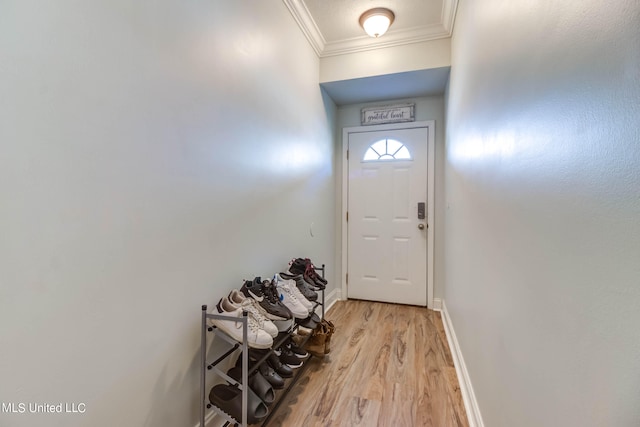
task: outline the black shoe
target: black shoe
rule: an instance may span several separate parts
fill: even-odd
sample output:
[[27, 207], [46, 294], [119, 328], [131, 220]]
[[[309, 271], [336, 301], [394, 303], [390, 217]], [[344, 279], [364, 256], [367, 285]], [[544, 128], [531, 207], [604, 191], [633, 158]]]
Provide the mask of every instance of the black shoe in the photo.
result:
[[318, 275], [314, 268], [312, 262], [307, 258], [303, 259], [298, 257], [297, 259], [293, 259], [290, 263], [289, 272], [295, 275], [302, 274], [305, 281], [313, 286], [319, 290], [324, 290], [327, 284], [327, 280]]
[[309, 258], [302, 259], [305, 265], [305, 271], [309, 277], [313, 280], [320, 286], [325, 287], [328, 282], [325, 278], [321, 276], [316, 272], [313, 264]]
[[266, 284], [270, 284], [270, 281], [261, 281], [261, 277], [257, 277], [252, 281], [245, 281], [240, 290], [246, 297], [250, 297], [256, 300], [262, 308], [264, 308], [267, 313], [267, 318], [272, 321], [285, 321], [293, 318], [292, 314], [286, 306], [280, 302], [278, 297], [271, 292], [271, 288]]
[[310, 285], [306, 282], [301, 274], [296, 275], [285, 273], [280, 273], [280, 277], [287, 280], [293, 280], [296, 284], [296, 286], [306, 299], [310, 301], [317, 301], [318, 295]]
[[306, 268], [306, 264], [302, 258], [298, 258], [296, 259], [292, 259], [289, 263], [289, 271], [293, 274], [302, 274], [305, 272]]
[[267, 362], [260, 364], [259, 371], [264, 378], [269, 382], [274, 389], [280, 389], [284, 388], [284, 380]]
[[[274, 389], [282, 389], [284, 386], [284, 380], [265, 360], [259, 367], [259, 371], [262, 376], [269, 382]], [[253, 349], [249, 349], [249, 355], [248, 364], [250, 370], [255, 366], [256, 362], [262, 358], [266, 353], [264, 352], [257, 352]], [[236, 367], [241, 369], [242, 359], [242, 353], [240, 353], [235, 365]]]
[[309, 355], [309, 353], [302, 348], [297, 346], [293, 341], [294, 340], [290, 340], [286, 343], [286, 347], [297, 357], [301, 359], [306, 359]]
[[311, 329], [315, 329], [317, 326], [321, 321], [320, 317], [315, 313], [312, 313], [310, 316], [304, 319], [295, 319], [295, 322], [299, 325], [305, 328]]
[[289, 378], [293, 377], [293, 372], [291, 368], [285, 364], [282, 363], [279, 358], [280, 350], [276, 355], [275, 350], [250, 349], [249, 356], [250, 360], [254, 360], [257, 361], [263, 358], [265, 354], [269, 354], [265, 362], [279, 375], [283, 378]]
[[[242, 422], [242, 392], [239, 388], [226, 384], [218, 384], [213, 387], [209, 394], [209, 398], [210, 402], [235, 419], [238, 423]], [[247, 419], [249, 424], [254, 424], [260, 422], [268, 415], [268, 409], [264, 402], [249, 388], [248, 391]]]
[[[248, 381], [250, 389], [267, 405], [271, 404], [275, 399], [275, 393], [270, 383], [262, 375], [259, 371], [255, 372], [249, 376]], [[228, 371], [227, 374], [232, 378], [239, 382], [242, 382], [242, 366], [236, 366]]]
[[312, 330], [316, 328], [319, 322], [314, 321], [313, 316], [313, 315], [318, 316], [313, 313], [314, 314], [304, 319], [295, 319], [296, 324], [305, 328], [310, 329]]
[[280, 361], [285, 364], [291, 368], [298, 368], [302, 366], [303, 362], [300, 358], [293, 353], [288, 347], [281, 348], [281, 353], [279, 357]]
[[267, 362], [281, 377], [285, 378], [289, 378], [293, 377], [293, 372], [292, 368], [287, 365], [282, 363], [280, 359], [273, 352], [268, 356]]

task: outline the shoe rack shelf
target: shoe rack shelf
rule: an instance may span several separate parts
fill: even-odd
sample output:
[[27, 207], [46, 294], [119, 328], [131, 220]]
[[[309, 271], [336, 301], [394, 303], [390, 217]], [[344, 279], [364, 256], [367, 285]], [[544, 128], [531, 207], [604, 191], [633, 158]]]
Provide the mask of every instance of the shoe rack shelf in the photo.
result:
[[[280, 390], [275, 390], [276, 398], [269, 406], [269, 412], [265, 419], [256, 424], [248, 424], [248, 403], [249, 379], [272, 354], [298, 331], [299, 326], [296, 322], [282, 337], [278, 337], [271, 348], [265, 351], [265, 355], [252, 365], [249, 370], [249, 349], [247, 337], [248, 333], [248, 314], [245, 310], [241, 318], [216, 314], [207, 313], [207, 305], [202, 305], [201, 346], [200, 404], [200, 427], [205, 427], [205, 419], [210, 411], [214, 411], [225, 420], [225, 427], [230, 425], [246, 427], [250, 425], [266, 427], [285, 397], [303, 374], [307, 368], [309, 359], [314, 356], [309, 354], [301, 367], [297, 368], [292, 378], [285, 379], [285, 387]], [[242, 420], [237, 420], [209, 401], [206, 392], [206, 380], [208, 371], [211, 371], [229, 383], [239, 388], [242, 392]], [[235, 380], [217, 366], [237, 350], [241, 350], [242, 381]], [[234, 321], [242, 324], [242, 342], [241, 344], [208, 321], [214, 319]], [[216, 359], [209, 359], [207, 354], [208, 338], [210, 332], [228, 343], [232, 346]], [[325, 316], [325, 290], [321, 288], [321, 299], [314, 303], [313, 313], [319, 306], [321, 309], [321, 321]], [[323, 279], [325, 275], [325, 264], [320, 267], [314, 269], [320, 272]], [[301, 348], [313, 334], [308, 334], [300, 345]]]

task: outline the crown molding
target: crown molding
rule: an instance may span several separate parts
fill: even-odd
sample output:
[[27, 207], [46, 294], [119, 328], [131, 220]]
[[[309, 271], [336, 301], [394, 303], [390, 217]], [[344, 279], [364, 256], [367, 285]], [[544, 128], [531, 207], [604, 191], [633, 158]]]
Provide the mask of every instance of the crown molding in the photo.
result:
[[326, 42], [318, 28], [303, 0], [283, 0], [298, 25], [318, 56], [321, 56], [325, 48]]
[[417, 27], [404, 30], [389, 31], [382, 37], [378, 39], [366, 36], [334, 42], [326, 43], [323, 52], [318, 56], [323, 57], [332, 56], [378, 49], [409, 44], [449, 37], [449, 34], [442, 25], [439, 24], [426, 27]]
[[360, 37], [332, 42], [327, 42], [321, 33], [303, 0], [283, 0], [298, 25], [316, 53], [320, 57], [326, 57], [403, 45], [450, 37], [452, 34], [458, 0], [443, 0], [443, 6], [440, 24], [411, 28], [403, 30], [389, 30], [381, 39], [375, 39], [365, 35]]
[[447, 32], [450, 37], [453, 32], [454, 25], [456, 13], [457, 12], [458, 0], [443, 0], [443, 6], [441, 20], [443, 26]]

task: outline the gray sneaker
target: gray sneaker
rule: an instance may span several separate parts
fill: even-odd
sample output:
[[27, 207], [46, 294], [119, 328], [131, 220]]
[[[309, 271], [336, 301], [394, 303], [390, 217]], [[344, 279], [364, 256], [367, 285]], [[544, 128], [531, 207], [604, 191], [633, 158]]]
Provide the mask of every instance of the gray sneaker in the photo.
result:
[[308, 301], [317, 301], [318, 295], [314, 290], [304, 279], [302, 274], [290, 274], [282, 272], [281, 271], [280, 276], [284, 279], [296, 281], [295, 282], [298, 289]]

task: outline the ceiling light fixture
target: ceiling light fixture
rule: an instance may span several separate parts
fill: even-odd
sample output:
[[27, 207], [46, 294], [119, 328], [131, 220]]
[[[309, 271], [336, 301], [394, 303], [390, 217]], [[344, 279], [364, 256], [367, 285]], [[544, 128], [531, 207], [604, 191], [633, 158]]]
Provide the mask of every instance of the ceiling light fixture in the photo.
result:
[[365, 12], [360, 16], [359, 21], [360, 24], [368, 35], [375, 38], [382, 36], [388, 29], [393, 22], [395, 17], [394, 13], [390, 10], [385, 8], [373, 8]]

